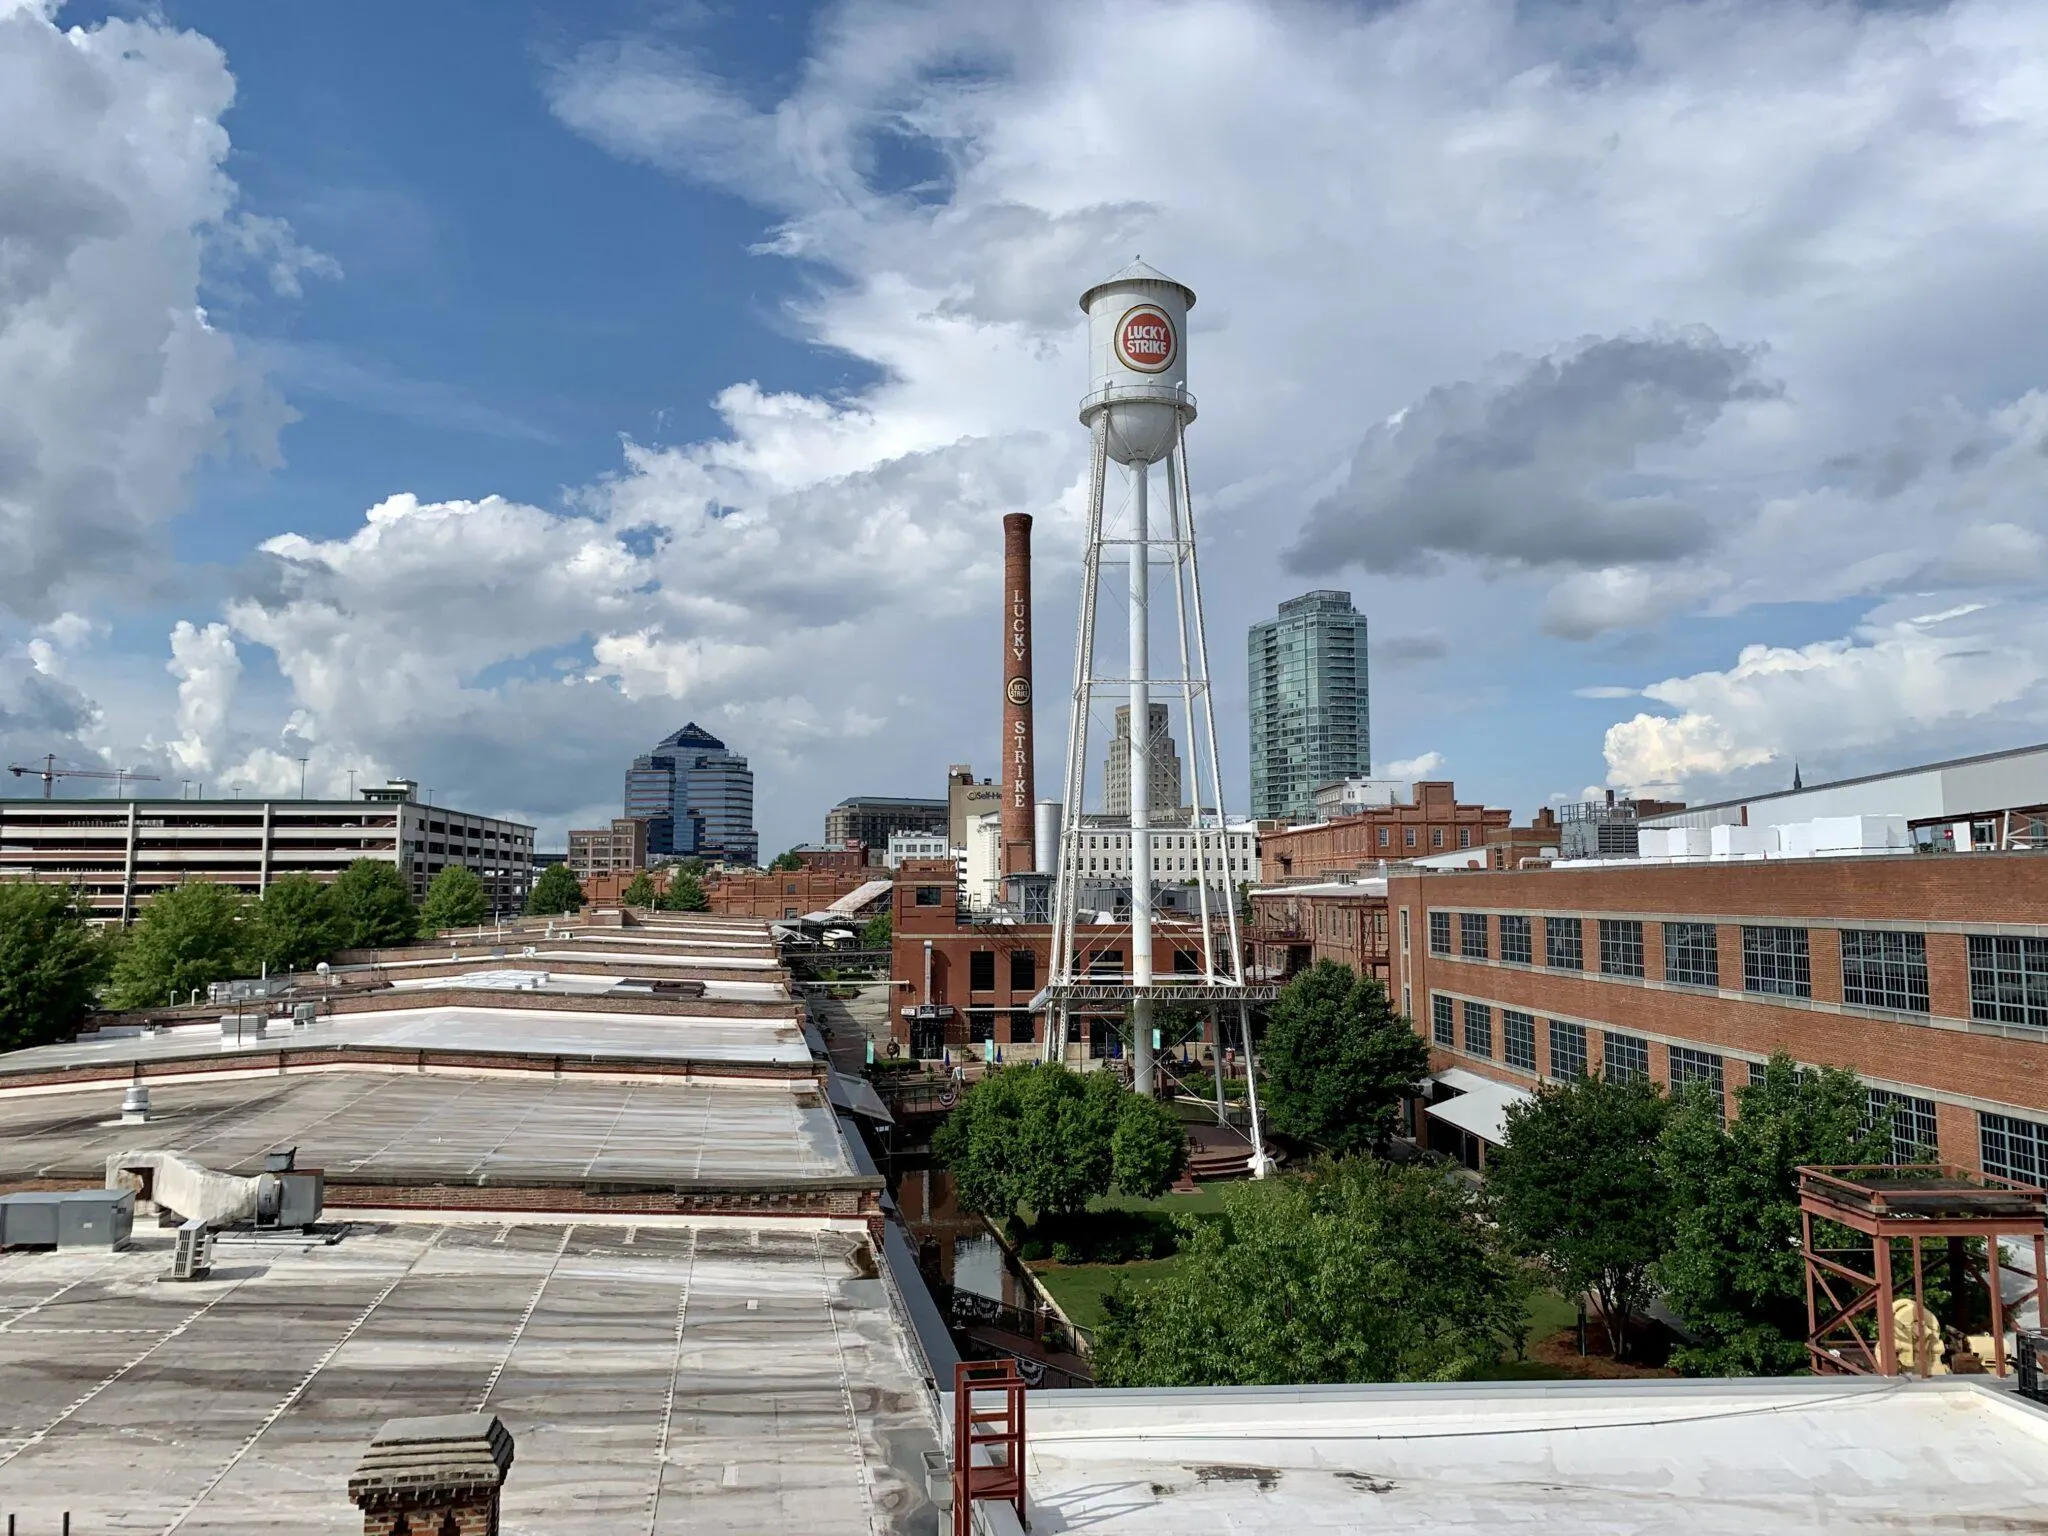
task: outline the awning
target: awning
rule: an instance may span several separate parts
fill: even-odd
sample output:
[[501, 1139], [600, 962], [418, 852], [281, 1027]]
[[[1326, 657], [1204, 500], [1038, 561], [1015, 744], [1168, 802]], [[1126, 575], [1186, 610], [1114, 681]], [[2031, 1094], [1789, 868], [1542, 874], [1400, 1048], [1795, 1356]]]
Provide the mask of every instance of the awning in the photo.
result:
[[1506, 1114], [1509, 1106], [1533, 1097], [1530, 1092], [1452, 1067], [1436, 1074], [1433, 1078], [1445, 1086], [1462, 1090], [1455, 1098], [1425, 1106], [1426, 1113], [1442, 1122], [1468, 1132], [1495, 1147], [1504, 1144], [1506, 1139]]
[[894, 1117], [874, 1087], [863, 1077], [845, 1075], [831, 1069], [827, 1078], [828, 1098], [835, 1108], [864, 1116], [885, 1124], [894, 1124]]

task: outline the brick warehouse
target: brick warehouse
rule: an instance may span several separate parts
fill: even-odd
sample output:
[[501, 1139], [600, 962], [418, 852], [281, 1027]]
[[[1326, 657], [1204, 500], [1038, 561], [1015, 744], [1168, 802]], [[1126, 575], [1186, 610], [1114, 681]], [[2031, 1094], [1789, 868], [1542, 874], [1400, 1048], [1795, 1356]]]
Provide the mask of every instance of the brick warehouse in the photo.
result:
[[1647, 1074], [1662, 1084], [1708, 1078], [1730, 1097], [1749, 1067], [1780, 1048], [1806, 1064], [1848, 1066], [1890, 1100], [1904, 1149], [1932, 1144], [1942, 1159], [2035, 1182], [2048, 1172], [2048, 857], [2020, 852], [1795, 858], [1705, 863], [1613, 863], [1506, 872], [1390, 871], [1399, 1004], [1433, 1043], [1433, 1063], [1525, 1089], [1578, 1069]]
[[[1293, 827], [1262, 828], [1259, 843], [1260, 877], [1269, 883], [1358, 869], [1377, 862], [1482, 848], [1510, 837], [1512, 816], [1508, 810], [1457, 801], [1452, 781], [1418, 781], [1412, 786], [1410, 803], [1374, 807], [1352, 816]], [[1558, 841], [1553, 826], [1547, 844]]]

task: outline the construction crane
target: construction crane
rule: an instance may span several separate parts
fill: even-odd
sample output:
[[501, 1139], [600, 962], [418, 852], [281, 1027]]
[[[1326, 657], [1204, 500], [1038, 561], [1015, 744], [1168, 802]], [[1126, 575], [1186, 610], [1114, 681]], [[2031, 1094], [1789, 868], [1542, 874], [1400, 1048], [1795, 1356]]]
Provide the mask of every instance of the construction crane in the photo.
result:
[[118, 782], [125, 780], [157, 780], [158, 775], [127, 770], [106, 771], [55, 768], [55, 754], [46, 754], [42, 767], [16, 764], [9, 764], [9, 772], [17, 777], [32, 775], [40, 778], [43, 785], [45, 799], [52, 798], [54, 782], [60, 778], [112, 779]]

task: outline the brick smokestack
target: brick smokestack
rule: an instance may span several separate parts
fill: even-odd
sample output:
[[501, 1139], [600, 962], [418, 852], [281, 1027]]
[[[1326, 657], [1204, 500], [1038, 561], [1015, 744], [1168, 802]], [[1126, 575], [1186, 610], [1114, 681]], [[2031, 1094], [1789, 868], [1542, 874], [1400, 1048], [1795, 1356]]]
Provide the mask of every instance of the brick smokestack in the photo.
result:
[[1003, 848], [1002, 867], [1005, 874], [1031, 872], [1035, 867], [1034, 834], [1034, 756], [1031, 591], [1031, 515], [1013, 512], [1003, 518], [1005, 559], [1003, 675], [1004, 683], [1001, 832]]

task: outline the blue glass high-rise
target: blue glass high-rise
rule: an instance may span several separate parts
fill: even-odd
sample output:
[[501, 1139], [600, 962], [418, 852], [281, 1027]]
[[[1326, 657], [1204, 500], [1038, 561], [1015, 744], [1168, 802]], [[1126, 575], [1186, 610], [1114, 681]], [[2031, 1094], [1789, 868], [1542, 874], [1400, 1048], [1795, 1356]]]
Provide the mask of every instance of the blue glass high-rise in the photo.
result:
[[692, 722], [660, 741], [650, 753], [637, 757], [625, 775], [624, 814], [649, 821], [649, 858], [696, 857], [750, 865], [758, 861], [758, 841], [753, 822], [753, 777], [746, 757], [730, 752], [723, 742]]

